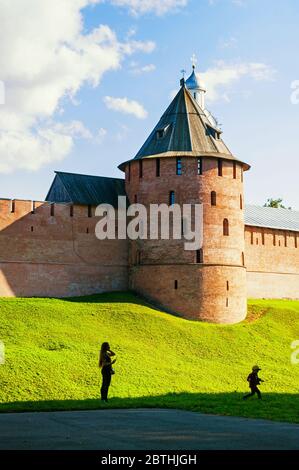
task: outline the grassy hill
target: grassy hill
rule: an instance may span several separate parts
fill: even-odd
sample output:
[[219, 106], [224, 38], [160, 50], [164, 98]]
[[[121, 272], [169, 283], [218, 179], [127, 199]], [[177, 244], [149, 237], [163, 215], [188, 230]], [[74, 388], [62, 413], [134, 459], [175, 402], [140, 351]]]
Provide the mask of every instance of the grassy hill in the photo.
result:
[[[66, 300], [52, 299], [0, 299], [0, 339], [5, 343], [6, 361], [0, 368], [0, 411], [27, 410], [93, 409], [103, 407], [171, 407], [218, 414], [265, 418], [299, 423], [299, 365], [291, 365], [291, 342], [299, 338], [299, 301], [249, 300], [249, 319], [239, 324], [230, 326], [218, 325], [190, 321], [155, 310], [130, 293], [114, 293]], [[112, 380], [109, 403], [104, 405], [99, 401], [100, 373], [98, 366], [98, 352], [102, 341], [109, 341], [112, 349], [117, 353], [116, 373]], [[246, 378], [255, 362], [262, 368], [260, 375], [266, 382], [262, 384], [263, 400], [259, 402], [255, 397], [245, 402], [241, 398], [248, 389]]]

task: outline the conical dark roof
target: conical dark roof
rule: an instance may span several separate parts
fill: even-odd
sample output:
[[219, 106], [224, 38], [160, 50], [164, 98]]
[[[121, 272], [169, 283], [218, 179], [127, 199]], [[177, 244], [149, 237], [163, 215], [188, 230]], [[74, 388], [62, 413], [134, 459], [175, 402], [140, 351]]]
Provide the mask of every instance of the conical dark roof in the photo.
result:
[[[134, 159], [165, 157], [177, 157], [181, 156], [192, 157], [206, 156], [238, 161], [242, 163], [245, 170], [250, 168], [248, 164], [242, 162], [234, 157], [221, 138], [222, 131], [211, 124], [203, 110], [199, 106], [185, 86], [183, 85], [137, 154]], [[122, 171], [128, 162], [124, 162], [119, 167]]]

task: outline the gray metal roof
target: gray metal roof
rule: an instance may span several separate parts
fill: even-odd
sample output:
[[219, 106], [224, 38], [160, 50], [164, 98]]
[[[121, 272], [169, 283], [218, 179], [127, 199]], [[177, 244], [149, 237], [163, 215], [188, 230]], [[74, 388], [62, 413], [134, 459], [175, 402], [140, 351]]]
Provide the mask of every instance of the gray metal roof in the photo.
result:
[[254, 205], [245, 205], [245, 225], [252, 226], [268, 228], [287, 230], [294, 231], [299, 231], [299, 211], [289, 210], [289, 209], [266, 207], [262, 207]]
[[97, 205], [103, 203], [111, 204], [116, 208], [118, 201], [118, 196], [125, 196], [125, 183], [123, 179], [98, 176], [85, 175], [62, 172], [55, 172], [56, 175], [49, 191], [46, 197], [46, 201], [53, 202], [63, 202], [87, 205]]
[[[238, 161], [244, 164], [244, 169], [249, 169], [249, 165], [240, 161], [234, 157], [221, 138], [216, 138], [216, 131], [220, 137], [221, 131], [212, 126], [203, 110], [199, 106], [185, 86], [183, 85], [145, 142], [136, 155], [134, 159], [181, 156], [194, 157], [203, 156], [221, 158]], [[159, 136], [158, 131], [165, 129], [163, 137]], [[121, 164], [119, 167], [122, 171], [128, 161]]]

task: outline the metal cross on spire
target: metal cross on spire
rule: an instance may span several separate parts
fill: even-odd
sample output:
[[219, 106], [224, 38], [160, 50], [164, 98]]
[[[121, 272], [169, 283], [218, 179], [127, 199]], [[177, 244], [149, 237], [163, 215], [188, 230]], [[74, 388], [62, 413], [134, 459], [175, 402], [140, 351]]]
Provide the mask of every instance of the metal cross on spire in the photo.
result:
[[183, 80], [185, 78], [186, 70], [184, 69], [181, 70], [182, 76]]
[[197, 62], [197, 58], [193, 52], [193, 54], [191, 58], [191, 59], [193, 70], [196, 66]]

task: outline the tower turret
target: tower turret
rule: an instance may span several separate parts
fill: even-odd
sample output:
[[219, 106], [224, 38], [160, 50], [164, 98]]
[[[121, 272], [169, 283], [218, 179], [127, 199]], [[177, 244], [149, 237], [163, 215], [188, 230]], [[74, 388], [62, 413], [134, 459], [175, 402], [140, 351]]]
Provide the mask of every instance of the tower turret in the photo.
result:
[[130, 241], [130, 287], [165, 308], [189, 318], [218, 323], [235, 323], [245, 318], [247, 309], [246, 282], [246, 273], [244, 255], [243, 171], [250, 169], [249, 165], [234, 157], [221, 138], [221, 130], [213, 125], [182, 80], [181, 88], [133, 160], [122, 163], [119, 168], [125, 172], [126, 182], [126, 190], [130, 203], [139, 202], [149, 209], [151, 204], [166, 204], [170, 205], [174, 202], [180, 205], [203, 203], [203, 245], [200, 250], [188, 251], [184, 249], [184, 240], [169, 240], [155, 239]]
[[195, 71], [197, 61], [193, 53], [192, 59], [191, 57], [192, 65], [192, 72], [188, 79], [187, 79], [185, 83], [187, 88], [190, 92], [195, 101], [198, 103], [202, 110], [205, 110], [205, 95], [206, 91], [205, 87], [203, 83], [199, 78]]

